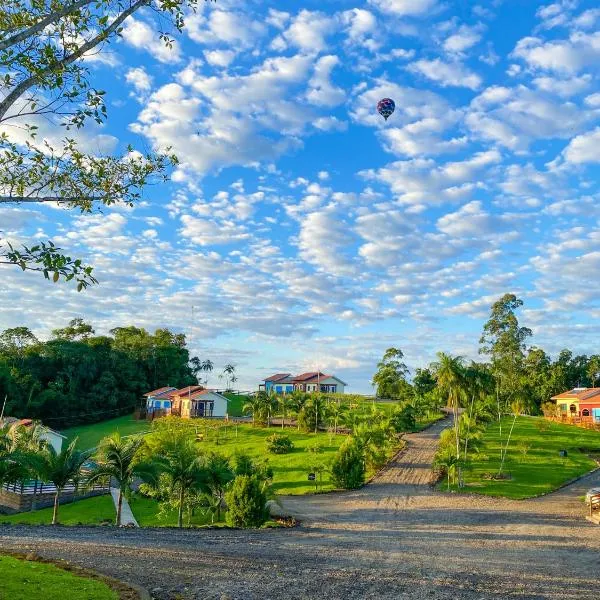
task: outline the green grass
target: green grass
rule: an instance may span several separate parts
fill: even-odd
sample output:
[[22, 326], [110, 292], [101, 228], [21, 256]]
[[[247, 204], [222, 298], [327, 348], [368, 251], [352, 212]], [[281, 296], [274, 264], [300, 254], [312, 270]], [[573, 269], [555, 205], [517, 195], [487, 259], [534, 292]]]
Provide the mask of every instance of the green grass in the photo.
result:
[[[112, 498], [108, 495], [88, 498], [59, 506], [59, 523], [66, 525], [96, 525], [106, 522], [114, 522], [116, 515]], [[33, 511], [9, 515], [0, 515], [0, 523], [18, 523], [36, 525], [51, 524], [53, 507]]]
[[[239, 424], [220, 428], [218, 444], [215, 432], [198, 426], [198, 432], [205, 434], [205, 440], [197, 444], [205, 452], [214, 451], [230, 456], [237, 452], [242, 452], [257, 458], [267, 458], [274, 472], [273, 489], [277, 494], [302, 494], [314, 492], [314, 482], [308, 481], [309, 466], [311, 457], [306, 448], [317, 440], [324, 447], [319, 459], [326, 463], [331, 461], [337, 450], [346, 438], [342, 435], [330, 435], [326, 433], [308, 433], [298, 432], [295, 428], [286, 427], [283, 432], [289, 436], [295, 447], [291, 453], [283, 455], [266, 454], [265, 439], [274, 433], [281, 433], [281, 427], [254, 427], [249, 424]], [[323, 490], [334, 489], [328, 474], [323, 474]], [[189, 427], [194, 431], [194, 422], [190, 421]]]
[[229, 416], [235, 417], [239, 417], [244, 416], [242, 408], [243, 406], [249, 399], [247, 395], [240, 395], [230, 392], [226, 392], [223, 394], [228, 400], [228, 412]]
[[[546, 422], [542, 418], [526, 417], [519, 417], [516, 421], [506, 459], [504, 471], [512, 477], [508, 480], [489, 480], [482, 478], [486, 473], [497, 474], [500, 464], [500, 447], [499, 426], [497, 422], [490, 424], [484, 433], [483, 443], [479, 454], [471, 454], [472, 468], [464, 473], [465, 487], [463, 491], [481, 494], [521, 499], [549, 492], [559, 487], [566, 482], [591, 470], [597, 465], [586, 453], [600, 455], [600, 432], [572, 426]], [[502, 419], [502, 440], [504, 445], [512, 422], [512, 416]], [[548, 431], [541, 431], [538, 424], [543, 421], [549, 425]], [[567, 457], [561, 458], [558, 452], [563, 449], [567, 449]], [[440, 482], [440, 489], [446, 489], [446, 482]], [[524, 455], [525, 445], [530, 445], [529, 451]], [[585, 453], [579, 451], [580, 447], [586, 449]]]
[[47, 600], [118, 600], [118, 594], [109, 588], [104, 582], [79, 576], [50, 564], [33, 561], [20, 560], [11, 556], [0, 556], [0, 600], [29, 600], [36, 598]]
[[[130, 506], [134, 515], [140, 526], [145, 527], [153, 527], [168, 526], [173, 527], [177, 526], [177, 511], [174, 509], [164, 513], [160, 513], [159, 503], [154, 499], [145, 497], [135, 493], [130, 500]], [[193, 526], [218, 525], [224, 525], [225, 511], [222, 511], [222, 520], [219, 522], [212, 523], [210, 514], [198, 511], [193, 515], [189, 524]], [[184, 513], [184, 526], [188, 526], [188, 516]]]
[[78, 438], [78, 447], [85, 449], [95, 448], [103, 438], [117, 431], [123, 436], [149, 431], [151, 425], [144, 420], [135, 420], [130, 416], [124, 416], [98, 423], [73, 427], [60, 432], [67, 437], [69, 442], [76, 437]]

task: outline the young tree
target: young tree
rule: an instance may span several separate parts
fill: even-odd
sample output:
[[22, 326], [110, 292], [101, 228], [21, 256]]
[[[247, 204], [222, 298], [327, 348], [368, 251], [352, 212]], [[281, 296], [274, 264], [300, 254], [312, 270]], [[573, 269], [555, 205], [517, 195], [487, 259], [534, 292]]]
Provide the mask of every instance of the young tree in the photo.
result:
[[43, 481], [53, 483], [56, 489], [53, 510], [52, 525], [58, 524], [60, 497], [64, 489], [70, 482], [76, 484], [81, 477], [83, 464], [89, 459], [91, 452], [76, 450], [77, 438], [58, 454], [52, 445], [47, 446], [46, 450], [36, 455], [35, 459], [36, 469], [38, 474]]
[[115, 481], [118, 489], [118, 495], [116, 525], [121, 526], [123, 496], [129, 494], [134, 478], [139, 477], [146, 481], [153, 481], [157, 475], [156, 467], [147, 462], [142, 462], [140, 451], [144, 444], [144, 438], [140, 436], [122, 437], [116, 432], [101, 441], [96, 456], [97, 466], [90, 475], [88, 480], [91, 484], [99, 479], [110, 478]]
[[331, 470], [332, 479], [335, 486], [344, 489], [356, 489], [360, 487], [364, 484], [365, 476], [365, 463], [362, 451], [356, 440], [352, 438], [348, 438], [339, 449], [334, 458], [332, 463]]
[[228, 525], [232, 527], [261, 527], [269, 518], [268, 500], [267, 493], [259, 478], [252, 475], [238, 475], [226, 493], [225, 497], [228, 510], [226, 514], [226, 520]]
[[[101, 123], [106, 117], [104, 92], [91, 86], [85, 57], [99, 51], [118, 36], [126, 19], [140, 9], [150, 6], [177, 30], [182, 30], [184, 8], [195, 9], [198, 0], [159, 0], [155, 3], [145, 0], [7, 0], [0, 5], [0, 67], [4, 73], [2, 82], [3, 94], [0, 100], [0, 124], [18, 127], [30, 135], [24, 144], [16, 144], [7, 133], [0, 134], [0, 202], [56, 202], [87, 212], [97, 205], [110, 205], [116, 202], [132, 204], [138, 200], [144, 185], [165, 178], [168, 168], [176, 163], [176, 158], [167, 154], [141, 154], [129, 148], [123, 156], [100, 156], [82, 153], [74, 139], [66, 138], [59, 147], [35, 141], [37, 123], [42, 117], [70, 129], [83, 127], [89, 118]], [[22, 269], [42, 272], [46, 278], [76, 280], [78, 291], [97, 282], [90, 267], [66, 255], [50, 241], [16, 249], [6, 241], [0, 248], [0, 264], [16, 265]], [[167, 32], [158, 35], [168, 46], [173, 42]]]
[[203, 463], [204, 474], [201, 480], [202, 487], [211, 500], [211, 511], [217, 516], [217, 521], [221, 521], [221, 509], [227, 488], [233, 480], [235, 476], [234, 472], [227, 458], [219, 454], [211, 453], [206, 458]]

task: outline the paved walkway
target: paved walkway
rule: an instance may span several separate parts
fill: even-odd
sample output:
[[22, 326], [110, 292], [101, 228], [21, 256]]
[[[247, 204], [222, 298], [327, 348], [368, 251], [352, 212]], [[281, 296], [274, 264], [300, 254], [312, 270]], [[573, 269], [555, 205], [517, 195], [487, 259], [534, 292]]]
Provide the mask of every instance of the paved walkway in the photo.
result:
[[[131, 510], [131, 507], [124, 495], [122, 499], [121, 524], [123, 526], [128, 526], [139, 527], [139, 526]], [[113, 501], [115, 506], [116, 511], [118, 507], [119, 489], [111, 487], [110, 490]]]

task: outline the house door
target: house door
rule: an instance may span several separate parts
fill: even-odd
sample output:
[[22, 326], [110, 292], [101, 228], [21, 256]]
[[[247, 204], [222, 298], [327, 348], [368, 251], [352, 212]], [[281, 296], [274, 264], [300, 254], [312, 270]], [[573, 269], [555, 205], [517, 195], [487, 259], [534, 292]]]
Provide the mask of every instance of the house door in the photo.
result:
[[592, 408], [593, 419], [595, 423], [600, 423], [600, 408], [594, 408], [593, 410]]

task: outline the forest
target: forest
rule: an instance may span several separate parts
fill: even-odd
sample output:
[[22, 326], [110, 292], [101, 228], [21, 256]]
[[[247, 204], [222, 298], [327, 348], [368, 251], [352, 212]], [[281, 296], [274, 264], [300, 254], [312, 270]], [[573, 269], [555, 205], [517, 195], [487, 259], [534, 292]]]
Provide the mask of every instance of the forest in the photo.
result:
[[143, 393], [167, 385], [179, 387], [196, 383], [184, 335], [174, 333], [166, 329], [158, 329], [152, 334], [142, 328], [130, 326], [112, 329], [109, 336], [97, 336], [92, 326], [81, 319], [73, 319], [66, 327], [54, 330], [49, 340], [40, 342], [27, 327], [10, 328], [0, 333], [0, 404], [6, 402], [3, 414], [14, 417], [39, 419], [53, 428], [63, 428], [82, 423], [99, 421], [132, 412], [139, 404]]

